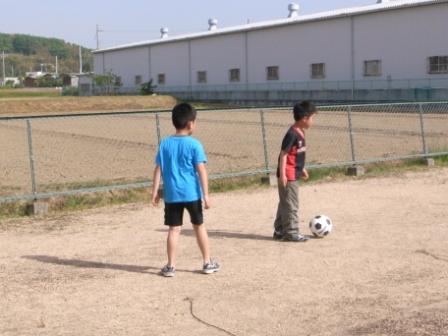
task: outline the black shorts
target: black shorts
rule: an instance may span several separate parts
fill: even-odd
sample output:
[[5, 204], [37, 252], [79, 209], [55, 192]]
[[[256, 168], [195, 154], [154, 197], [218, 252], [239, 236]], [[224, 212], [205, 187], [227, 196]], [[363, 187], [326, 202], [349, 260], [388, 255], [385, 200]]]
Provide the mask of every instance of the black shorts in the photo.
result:
[[165, 203], [165, 225], [172, 226], [179, 226], [183, 224], [183, 217], [184, 209], [186, 209], [189, 213], [192, 224], [197, 225], [203, 224], [202, 200], [198, 200], [193, 202], [171, 203]]

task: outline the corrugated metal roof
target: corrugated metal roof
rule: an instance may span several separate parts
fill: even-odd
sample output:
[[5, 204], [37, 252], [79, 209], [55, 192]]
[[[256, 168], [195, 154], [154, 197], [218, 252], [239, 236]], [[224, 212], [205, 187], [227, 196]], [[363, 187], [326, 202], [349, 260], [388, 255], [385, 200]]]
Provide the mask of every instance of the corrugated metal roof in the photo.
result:
[[292, 18], [281, 19], [248, 24], [224, 28], [220, 28], [216, 30], [175, 36], [162, 39], [144, 41], [107, 48], [96, 50], [92, 52], [95, 53], [140, 47], [175, 42], [183, 41], [233, 33], [249, 31], [281, 26], [304, 23], [308, 22], [325, 20], [348, 16], [353, 16], [396, 9], [421, 6], [442, 3], [448, 3], [448, 0], [392, 0], [388, 2], [378, 4], [342, 9], [306, 15], [302, 15]]

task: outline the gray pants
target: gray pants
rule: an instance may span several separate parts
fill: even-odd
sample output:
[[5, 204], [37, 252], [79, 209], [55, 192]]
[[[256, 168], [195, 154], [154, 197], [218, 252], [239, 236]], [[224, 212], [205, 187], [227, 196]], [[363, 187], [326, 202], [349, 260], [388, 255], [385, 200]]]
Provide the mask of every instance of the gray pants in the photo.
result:
[[295, 234], [299, 234], [299, 229], [298, 225], [299, 221], [298, 216], [299, 207], [298, 198], [298, 181], [288, 181], [286, 187], [282, 186], [280, 181], [278, 181], [278, 187], [279, 201], [277, 213], [276, 218], [274, 224], [274, 228], [277, 233], [282, 235], [289, 234], [287, 235]]

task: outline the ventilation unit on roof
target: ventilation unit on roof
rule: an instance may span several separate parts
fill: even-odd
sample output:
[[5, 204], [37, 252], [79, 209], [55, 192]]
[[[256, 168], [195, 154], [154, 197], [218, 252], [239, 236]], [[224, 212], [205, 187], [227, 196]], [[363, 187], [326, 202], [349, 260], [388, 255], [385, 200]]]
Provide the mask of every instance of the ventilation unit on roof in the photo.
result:
[[289, 13], [288, 18], [293, 18], [297, 17], [299, 12], [299, 8], [300, 8], [298, 4], [294, 3], [290, 3], [288, 6]]
[[168, 37], [168, 32], [169, 32], [168, 28], [164, 27], [163, 26], [160, 30], [161, 34], [161, 39], [163, 39]]
[[219, 27], [217, 27], [218, 23], [218, 20], [216, 19], [209, 19], [208, 22], [209, 26], [208, 30], [211, 31], [215, 30]]

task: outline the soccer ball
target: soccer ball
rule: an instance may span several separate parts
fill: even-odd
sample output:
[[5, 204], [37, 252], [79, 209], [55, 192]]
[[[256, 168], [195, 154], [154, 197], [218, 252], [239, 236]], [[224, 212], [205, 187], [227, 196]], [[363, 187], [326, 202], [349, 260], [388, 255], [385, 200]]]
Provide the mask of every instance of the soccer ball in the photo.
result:
[[314, 236], [317, 237], [322, 238], [326, 236], [331, 232], [332, 228], [332, 223], [331, 219], [327, 216], [323, 215], [317, 215], [311, 219], [309, 223], [309, 227]]

